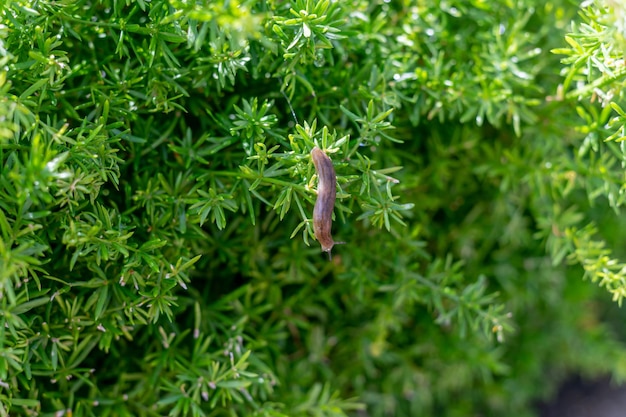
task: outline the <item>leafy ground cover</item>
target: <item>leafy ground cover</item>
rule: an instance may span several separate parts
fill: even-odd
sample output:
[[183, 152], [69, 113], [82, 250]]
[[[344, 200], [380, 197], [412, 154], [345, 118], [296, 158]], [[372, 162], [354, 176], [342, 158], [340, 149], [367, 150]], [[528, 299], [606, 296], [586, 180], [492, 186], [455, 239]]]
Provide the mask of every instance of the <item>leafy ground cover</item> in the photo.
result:
[[[532, 402], [549, 396], [566, 374], [626, 376], [620, 305], [626, 292], [623, 235], [626, 225], [620, 213], [624, 200], [624, 84], [625, 10], [617, 2], [522, 1], [287, 1], [81, 0], [77, 1], [5, 1], [0, 7], [0, 390], [1, 415], [108, 416], [405, 416], [532, 415]], [[342, 242], [329, 262], [313, 238], [312, 215], [317, 180], [309, 152], [315, 145], [325, 150], [335, 165], [338, 188], [333, 234]]]

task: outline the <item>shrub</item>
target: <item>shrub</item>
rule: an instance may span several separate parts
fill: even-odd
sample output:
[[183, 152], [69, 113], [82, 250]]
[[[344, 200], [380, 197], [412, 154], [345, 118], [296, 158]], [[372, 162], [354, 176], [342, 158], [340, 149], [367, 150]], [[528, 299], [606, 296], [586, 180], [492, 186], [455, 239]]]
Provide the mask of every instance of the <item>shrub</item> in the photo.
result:
[[[411, 2], [407, 1], [162, 1], [6, 1], [0, 28], [0, 153], [3, 171], [0, 180], [0, 393], [3, 415], [133, 416], [188, 415], [291, 416], [532, 415], [532, 401], [548, 396], [566, 373], [626, 375], [626, 352], [605, 317], [620, 316], [606, 302], [604, 287], [621, 303], [624, 293], [624, 265], [613, 251], [625, 226], [614, 213], [622, 205], [624, 113], [622, 99], [624, 30], [619, 5], [588, 4], [564, 42], [565, 31], [578, 9], [568, 2], [498, 1]], [[330, 262], [315, 243], [311, 220], [317, 180], [309, 152], [317, 144], [334, 160], [338, 186], [333, 235], [348, 244], [336, 247]], [[581, 280], [583, 274], [600, 286]]]

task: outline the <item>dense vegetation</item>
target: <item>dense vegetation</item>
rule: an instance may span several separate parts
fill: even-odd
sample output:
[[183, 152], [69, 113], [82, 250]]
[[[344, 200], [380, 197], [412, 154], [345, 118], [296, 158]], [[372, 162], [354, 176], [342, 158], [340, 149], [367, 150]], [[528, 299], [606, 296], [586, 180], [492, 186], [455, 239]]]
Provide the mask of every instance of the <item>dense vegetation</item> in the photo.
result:
[[[533, 415], [533, 402], [547, 398], [567, 374], [626, 376], [620, 305], [626, 293], [626, 252], [622, 244], [626, 223], [620, 213], [625, 200], [626, 116], [623, 88], [626, 77], [626, 10], [619, 3], [521, 0], [383, 1], [172, 0], [8, 1], [0, 6], [0, 415], [109, 416], [418, 416]], [[309, 152], [316, 144], [333, 159], [338, 186], [333, 234], [346, 245], [336, 246], [330, 262], [314, 239], [311, 220], [317, 180]]]

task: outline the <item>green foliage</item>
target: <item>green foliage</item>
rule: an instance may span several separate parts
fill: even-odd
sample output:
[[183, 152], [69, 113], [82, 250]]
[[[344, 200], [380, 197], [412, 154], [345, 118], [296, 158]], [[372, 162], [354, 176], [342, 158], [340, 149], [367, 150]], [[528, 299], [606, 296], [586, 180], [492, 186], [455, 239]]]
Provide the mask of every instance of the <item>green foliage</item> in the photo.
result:
[[[577, 189], [585, 190], [590, 202], [609, 206], [618, 214], [625, 201], [624, 194], [624, 167], [626, 128], [626, 113], [622, 109], [626, 103], [623, 91], [626, 80], [624, 57], [626, 50], [626, 28], [624, 24], [626, 10], [620, 2], [609, 1], [603, 2], [588, 2], [580, 12], [581, 22], [572, 25], [572, 31], [565, 38], [569, 47], [553, 49], [554, 53], [568, 56], [561, 61], [566, 65], [565, 78], [559, 92], [563, 99], [576, 100], [576, 111], [582, 120], [576, 128], [585, 138], [573, 148], [574, 155], [569, 162], [572, 167], [567, 194]], [[562, 226], [558, 245], [573, 261], [582, 265], [586, 276], [606, 288], [620, 305], [626, 295], [626, 270], [605, 242], [606, 236], [598, 235], [596, 220], [578, 216]]]
[[[603, 291], [580, 278], [584, 275], [607, 289], [619, 303], [625, 294], [624, 264], [612, 250], [625, 226], [614, 215], [623, 202], [623, 144], [625, 120], [622, 100], [624, 12], [619, 6], [588, 4], [566, 39], [564, 30], [577, 11], [569, 2], [381, 1], [167, 1], [6, 1], [0, 8], [0, 415], [145, 416], [402, 416], [531, 415], [531, 402], [549, 394], [568, 371], [626, 377], [626, 351], [603, 318], [607, 310]], [[326, 150], [338, 175], [333, 236], [348, 243], [336, 248], [331, 263], [320, 253], [311, 222], [317, 180], [309, 152], [315, 145]], [[567, 54], [563, 80], [557, 54]]]

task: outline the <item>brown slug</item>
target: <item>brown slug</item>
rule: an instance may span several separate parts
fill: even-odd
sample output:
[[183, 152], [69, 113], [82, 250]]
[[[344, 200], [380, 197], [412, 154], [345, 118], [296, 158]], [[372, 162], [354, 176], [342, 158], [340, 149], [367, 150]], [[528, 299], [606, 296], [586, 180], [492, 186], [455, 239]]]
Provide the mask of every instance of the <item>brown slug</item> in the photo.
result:
[[315, 167], [318, 178], [318, 191], [313, 213], [313, 226], [315, 237], [321, 245], [322, 251], [328, 252], [330, 260], [332, 247], [342, 242], [335, 242], [331, 236], [332, 217], [336, 196], [336, 176], [332, 162], [328, 156], [319, 147], [314, 147], [311, 152], [311, 157]]

